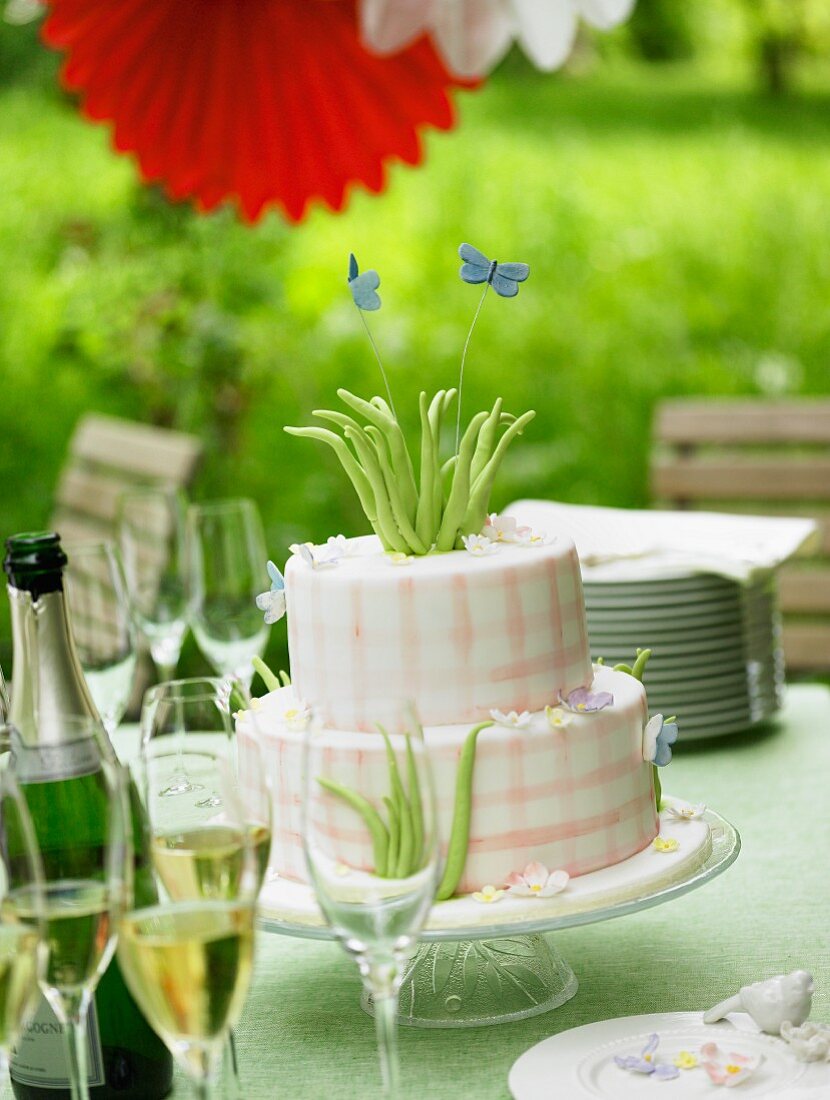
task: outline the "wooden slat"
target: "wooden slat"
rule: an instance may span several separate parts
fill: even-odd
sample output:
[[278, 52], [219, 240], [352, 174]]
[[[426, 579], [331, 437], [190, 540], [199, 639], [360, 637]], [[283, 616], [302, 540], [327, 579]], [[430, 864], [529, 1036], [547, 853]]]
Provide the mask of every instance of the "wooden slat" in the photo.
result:
[[793, 612], [818, 614], [830, 612], [830, 562], [826, 567], [804, 568], [783, 568], [779, 574], [779, 592], [780, 606], [783, 612]]
[[731, 459], [683, 458], [677, 459], [659, 458], [653, 467], [653, 491], [657, 496], [675, 500], [721, 499], [735, 497], [757, 500], [830, 500], [830, 457], [796, 458], [778, 461], [766, 458], [737, 458]]
[[62, 508], [111, 523], [116, 517], [119, 500], [123, 492], [135, 485], [124, 479], [93, 473], [76, 466], [70, 466], [62, 474], [57, 491], [57, 503]]
[[718, 444], [741, 443], [830, 444], [830, 401], [805, 399], [797, 401], [766, 401], [694, 400], [663, 403], [659, 408], [655, 428], [656, 439], [667, 443], [697, 445], [703, 443]]
[[71, 454], [90, 463], [127, 471], [135, 477], [167, 481], [179, 485], [190, 483], [195, 471], [202, 449], [198, 439], [187, 434], [99, 415], [88, 415], [79, 423], [71, 444]]
[[826, 671], [830, 666], [830, 624], [785, 622], [783, 628], [783, 645], [787, 670], [800, 671]]

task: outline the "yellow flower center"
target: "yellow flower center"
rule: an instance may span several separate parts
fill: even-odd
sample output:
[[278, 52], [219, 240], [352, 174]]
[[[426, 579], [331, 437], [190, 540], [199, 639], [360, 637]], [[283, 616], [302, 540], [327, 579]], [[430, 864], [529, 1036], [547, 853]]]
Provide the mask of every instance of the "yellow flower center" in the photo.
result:
[[652, 1062], [652, 1055], [650, 1054], [645, 1054], [644, 1056], [644, 1060], [648, 1062]]
[[737, 1065], [733, 1064], [729, 1064], [724, 1068], [726, 1068], [726, 1072], [733, 1075], [741, 1072], [741, 1067]]

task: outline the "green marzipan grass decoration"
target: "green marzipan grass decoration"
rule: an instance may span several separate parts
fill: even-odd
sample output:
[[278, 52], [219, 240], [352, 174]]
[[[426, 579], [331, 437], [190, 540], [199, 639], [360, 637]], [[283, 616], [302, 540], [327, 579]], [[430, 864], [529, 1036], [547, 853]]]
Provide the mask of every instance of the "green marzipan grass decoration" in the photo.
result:
[[[614, 670], [625, 672], [633, 676], [641, 682], [643, 682], [646, 666], [652, 654], [652, 649], [637, 648], [636, 653], [636, 659], [631, 667], [623, 663], [614, 666]], [[662, 797], [662, 786], [657, 765], [652, 765], [656, 804], [659, 812], [661, 807]]]
[[283, 670], [280, 671], [278, 676], [273, 672], [261, 657], [255, 656], [252, 660], [252, 665], [256, 673], [259, 674], [269, 692], [277, 690], [281, 688], [290, 686], [291, 682], [290, 678], [287, 672]]
[[462, 748], [457, 775], [454, 811], [447, 857], [442, 878], [436, 893], [436, 900], [447, 900], [455, 893], [461, 878], [466, 861], [468, 848], [472, 806], [472, 785], [477, 737], [481, 731], [492, 726], [492, 720], [477, 725], [469, 732]]
[[489, 411], [480, 412], [471, 420], [461, 440], [458, 452], [442, 465], [440, 457], [441, 422], [457, 393], [454, 389], [438, 391], [430, 401], [422, 391], [419, 400], [421, 431], [420, 462], [417, 477], [401, 427], [388, 403], [379, 396], [367, 401], [342, 388], [337, 395], [363, 422], [344, 412], [316, 409], [313, 415], [339, 429], [342, 434], [327, 427], [285, 427], [288, 434], [323, 441], [335, 451], [358, 496], [362, 509], [386, 551], [422, 556], [434, 549], [443, 552], [464, 547], [460, 537], [482, 531], [489, 509], [490, 496], [499, 467], [512, 440], [520, 434], [535, 415], [531, 410], [517, 417], [503, 411], [500, 397]]
[[423, 804], [414, 756], [409, 737], [406, 737], [406, 771], [408, 791], [404, 785], [388, 733], [382, 727], [378, 727], [385, 741], [391, 793], [382, 799], [386, 809], [387, 823], [369, 800], [353, 790], [325, 777], [318, 777], [318, 783], [325, 789], [345, 802], [361, 816], [371, 835], [373, 844], [374, 873], [383, 878], [406, 878], [421, 869], [423, 854]]

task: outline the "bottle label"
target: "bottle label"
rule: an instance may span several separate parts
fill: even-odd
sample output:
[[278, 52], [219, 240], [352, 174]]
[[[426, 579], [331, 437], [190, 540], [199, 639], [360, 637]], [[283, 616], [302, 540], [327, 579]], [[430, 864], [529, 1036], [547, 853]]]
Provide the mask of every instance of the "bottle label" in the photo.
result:
[[[47, 1001], [41, 998], [35, 1014], [23, 1030], [10, 1059], [10, 1075], [17, 1083], [47, 1089], [69, 1089], [69, 1083], [66, 1044], [63, 1028]], [[87, 1074], [89, 1088], [105, 1085], [105, 1079], [101, 1043], [94, 1001], [90, 1005], [87, 1024]]]
[[25, 784], [43, 783], [82, 777], [100, 771], [101, 749], [93, 738], [84, 738], [72, 742], [57, 744], [24, 745], [19, 737], [12, 733], [12, 748], [18, 781]]

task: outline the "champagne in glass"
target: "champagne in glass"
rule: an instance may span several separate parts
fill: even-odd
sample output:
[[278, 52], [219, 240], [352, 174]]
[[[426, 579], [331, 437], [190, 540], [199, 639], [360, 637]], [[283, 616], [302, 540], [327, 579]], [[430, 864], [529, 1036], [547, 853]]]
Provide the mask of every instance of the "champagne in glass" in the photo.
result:
[[11, 769], [6, 768], [0, 774], [0, 1076], [5, 1075], [10, 1050], [33, 1015], [37, 1005], [40, 980], [44, 977], [47, 963], [45, 909], [43, 875], [36, 835], [26, 803]]
[[120, 722], [130, 698], [136, 668], [136, 639], [120, 556], [114, 544], [109, 542], [67, 544], [69, 562], [66, 571], [66, 588], [77, 651], [90, 693], [108, 734], [112, 734]]
[[261, 574], [267, 557], [261, 519], [253, 501], [241, 499], [220, 501], [190, 506], [187, 519], [188, 569], [192, 628], [200, 650], [220, 675], [234, 675], [249, 686], [253, 676], [252, 658], [263, 654], [268, 638], [268, 631], [256, 606], [256, 597], [261, 590]]
[[148, 644], [161, 681], [173, 680], [187, 628], [187, 602], [184, 543], [186, 499], [178, 489], [161, 487], [135, 490], [121, 495], [118, 516], [118, 535], [130, 597], [136, 622]]
[[361, 768], [355, 768], [349, 753], [342, 750], [342, 734], [311, 721], [305, 737], [304, 844], [308, 869], [321, 909], [347, 953], [355, 959], [362, 979], [373, 1000], [382, 1077], [386, 1096], [398, 1096], [399, 1066], [397, 1047], [398, 993], [406, 966], [417, 945], [417, 938], [429, 912], [437, 886], [438, 848], [432, 777], [422, 729], [412, 706], [400, 705], [390, 725], [377, 725], [377, 733], [366, 733]]
[[[254, 850], [228, 757], [204, 752], [188, 753], [187, 774], [198, 780], [190, 794], [171, 800], [160, 793], [181, 765], [180, 752], [164, 752], [164, 739], [158, 739], [140, 763], [147, 814], [156, 844], [154, 866], [163, 900], [158, 906], [129, 910], [122, 920], [118, 955], [131, 991], [186, 1072], [194, 1079], [200, 1097], [209, 1097], [231, 1028], [238, 1022], [251, 977], [258, 877]], [[184, 847], [169, 846], [174, 835], [187, 839]], [[196, 786], [213, 794], [207, 806]], [[203, 840], [193, 841], [201, 829], [206, 835]]]

